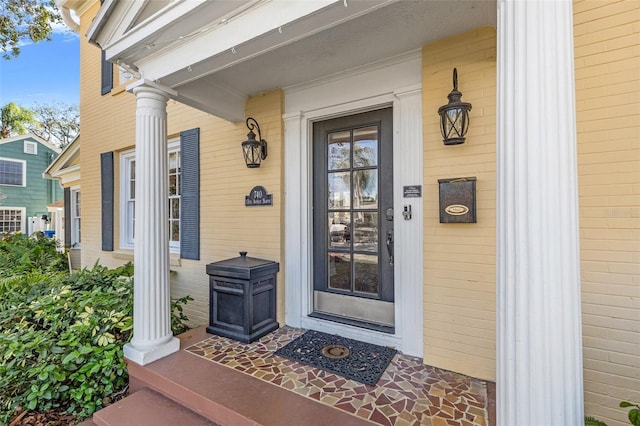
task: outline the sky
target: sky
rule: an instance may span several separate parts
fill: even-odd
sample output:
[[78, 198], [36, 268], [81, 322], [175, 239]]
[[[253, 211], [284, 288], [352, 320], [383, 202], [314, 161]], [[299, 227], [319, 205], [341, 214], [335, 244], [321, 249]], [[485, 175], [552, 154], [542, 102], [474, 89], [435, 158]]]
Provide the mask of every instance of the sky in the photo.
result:
[[25, 44], [21, 46], [21, 52], [18, 57], [7, 60], [0, 57], [0, 108], [12, 101], [22, 107], [30, 108], [38, 104], [55, 104], [59, 102], [74, 105], [79, 105], [79, 36], [62, 26], [54, 28], [52, 40]]

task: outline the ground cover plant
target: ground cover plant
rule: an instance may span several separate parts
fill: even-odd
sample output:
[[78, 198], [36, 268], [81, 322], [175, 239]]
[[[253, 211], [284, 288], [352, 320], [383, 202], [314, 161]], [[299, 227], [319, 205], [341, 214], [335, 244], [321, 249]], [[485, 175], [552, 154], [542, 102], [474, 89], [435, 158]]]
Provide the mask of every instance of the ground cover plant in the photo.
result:
[[[69, 274], [63, 254], [58, 253], [50, 239], [37, 239], [15, 236], [3, 240], [0, 244], [0, 424], [8, 424], [18, 411], [58, 412], [63, 411], [79, 419], [90, 415], [126, 392], [128, 376], [122, 353], [122, 345], [130, 340], [132, 328], [132, 265], [128, 264], [116, 269], [109, 269], [97, 264], [92, 268]], [[185, 331], [187, 319], [181, 309], [190, 298], [186, 297], [172, 302], [174, 310], [172, 325], [179, 331]]]

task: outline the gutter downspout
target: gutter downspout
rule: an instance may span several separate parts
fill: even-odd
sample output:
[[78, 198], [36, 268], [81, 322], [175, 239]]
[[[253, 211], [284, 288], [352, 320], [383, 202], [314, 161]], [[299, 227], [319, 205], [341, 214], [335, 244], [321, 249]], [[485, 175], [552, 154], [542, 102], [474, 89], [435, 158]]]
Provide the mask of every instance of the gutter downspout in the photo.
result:
[[79, 23], [75, 21], [71, 15], [71, 11], [66, 7], [64, 6], [67, 2], [67, 0], [55, 0], [56, 6], [57, 6], [63, 20], [68, 27], [73, 31], [77, 33], [80, 28]]

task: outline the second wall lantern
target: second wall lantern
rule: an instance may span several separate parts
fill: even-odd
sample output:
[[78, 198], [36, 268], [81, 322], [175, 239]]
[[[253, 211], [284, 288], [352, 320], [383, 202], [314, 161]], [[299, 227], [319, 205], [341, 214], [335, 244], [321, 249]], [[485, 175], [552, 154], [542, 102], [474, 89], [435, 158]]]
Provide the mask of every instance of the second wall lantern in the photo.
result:
[[453, 89], [448, 95], [449, 103], [438, 108], [438, 113], [440, 116], [440, 124], [444, 145], [455, 145], [464, 143], [469, 124], [469, 112], [473, 106], [469, 103], [460, 101], [462, 94], [457, 87], [457, 68], [453, 69]]
[[[257, 122], [254, 118], [250, 117], [246, 120], [247, 127], [250, 131], [247, 135], [247, 140], [242, 143], [243, 154], [247, 168], [256, 168], [260, 167], [261, 161], [267, 157], [267, 142], [262, 138], [260, 128]], [[253, 130], [257, 128], [258, 134], [258, 140], [256, 140], [256, 136]]]

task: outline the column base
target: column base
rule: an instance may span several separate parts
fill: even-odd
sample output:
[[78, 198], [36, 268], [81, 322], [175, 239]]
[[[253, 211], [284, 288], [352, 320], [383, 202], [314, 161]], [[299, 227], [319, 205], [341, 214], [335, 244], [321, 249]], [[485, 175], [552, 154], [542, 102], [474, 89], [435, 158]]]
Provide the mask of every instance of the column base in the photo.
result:
[[173, 336], [169, 341], [158, 345], [146, 348], [139, 348], [135, 347], [130, 343], [125, 344], [123, 348], [124, 357], [140, 365], [145, 365], [155, 361], [176, 352], [180, 349], [180, 340]]

